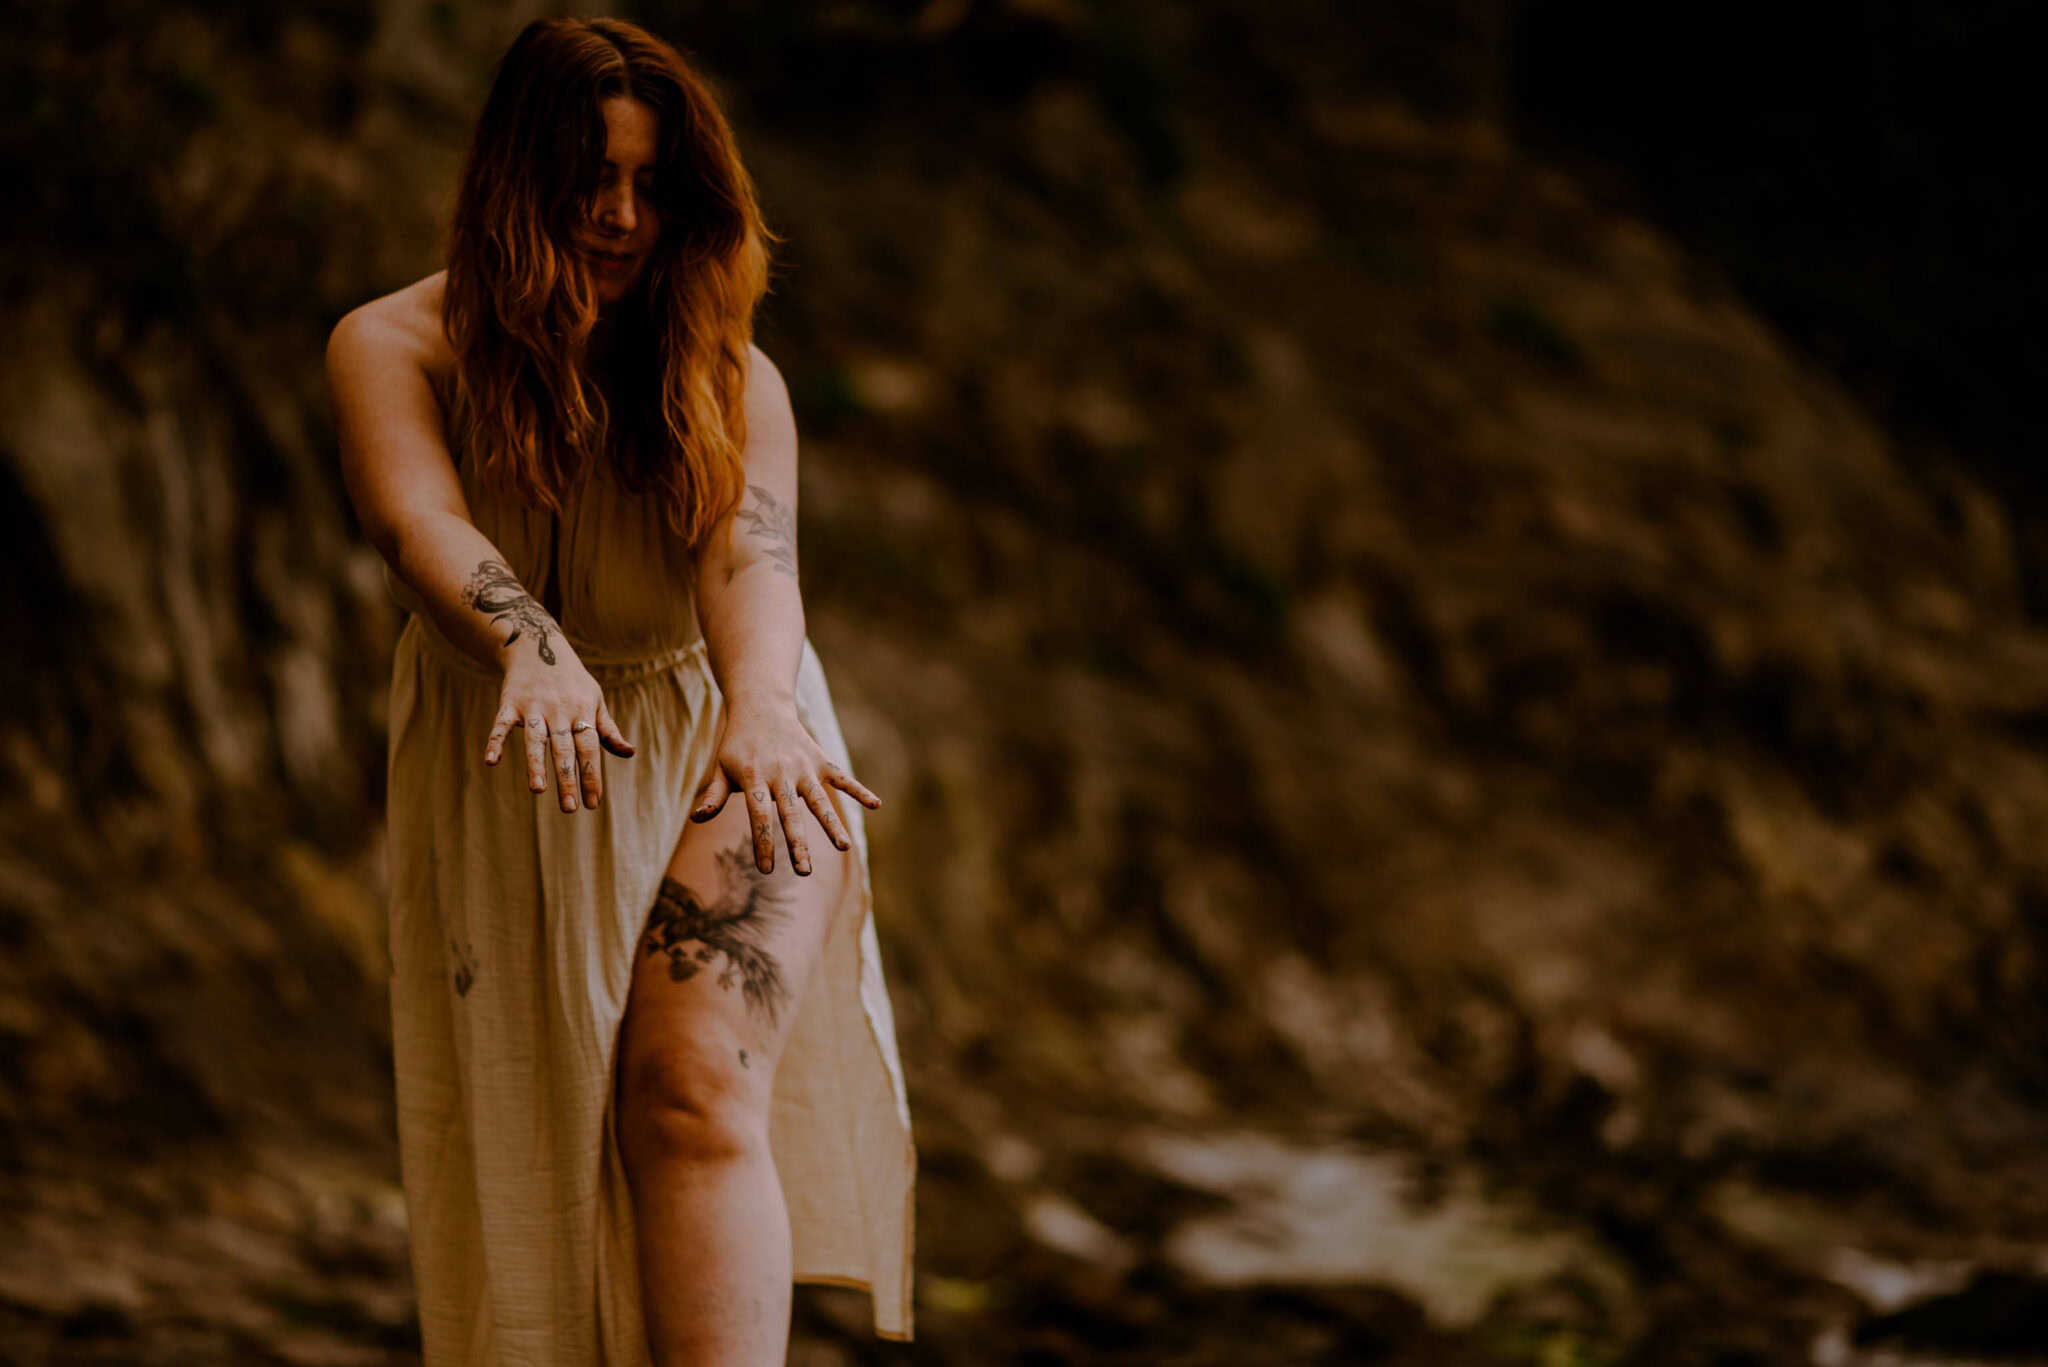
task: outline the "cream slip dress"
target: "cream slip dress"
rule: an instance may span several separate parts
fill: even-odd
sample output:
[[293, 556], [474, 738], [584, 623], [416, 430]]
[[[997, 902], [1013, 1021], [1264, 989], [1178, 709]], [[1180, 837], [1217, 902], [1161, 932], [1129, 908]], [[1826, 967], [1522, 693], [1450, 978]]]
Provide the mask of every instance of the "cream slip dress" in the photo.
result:
[[[648, 1367], [639, 1273], [633, 1212], [610, 1105], [616, 1045], [641, 934], [695, 794], [712, 773], [723, 708], [695, 614], [689, 558], [652, 498], [634, 494], [601, 464], [569, 497], [559, 521], [477, 481], [463, 465], [472, 516], [523, 585], [543, 585], [554, 571], [563, 628], [637, 755], [604, 758], [602, 804], [564, 814], [555, 789], [533, 794], [518, 736], [493, 768], [480, 759], [500, 701], [501, 678], [443, 637], [406, 584], [386, 570], [389, 591], [410, 614], [397, 642], [391, 682], [388, 781], [392, 1025], [400, 1154], [425, 1367]], [[769, 1137], [790, 1215], [795, 1279], [868, 1291], [877, 1336], [911, 1338], [915, 1146], [873, 918], [864, 809], [835, 793], [859, 866], [794, 1020], [774, 1084]], [[806, 639], [794, 693], [799, 718], [829, 757], [854, 773], [819, 660]]]

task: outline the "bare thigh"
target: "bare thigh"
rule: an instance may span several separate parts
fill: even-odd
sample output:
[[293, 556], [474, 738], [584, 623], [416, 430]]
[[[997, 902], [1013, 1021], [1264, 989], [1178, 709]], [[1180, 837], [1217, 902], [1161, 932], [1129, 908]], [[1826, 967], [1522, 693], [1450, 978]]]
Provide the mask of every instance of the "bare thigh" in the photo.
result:
[[744, 795], [735, 792], [710, 822], [686, 824], [641, 933], [618, 1052], [620, 1104], [629, 1109], [713, 1095], [765, 1124], [773, 1074], [852, 874], [853, 850], [839, 851], [813, 813], [800, 807], [813, 870], [808, 876], [795, 873], [778, 820], [774, 870], [764, 876], [755, 863], [753, 838]]

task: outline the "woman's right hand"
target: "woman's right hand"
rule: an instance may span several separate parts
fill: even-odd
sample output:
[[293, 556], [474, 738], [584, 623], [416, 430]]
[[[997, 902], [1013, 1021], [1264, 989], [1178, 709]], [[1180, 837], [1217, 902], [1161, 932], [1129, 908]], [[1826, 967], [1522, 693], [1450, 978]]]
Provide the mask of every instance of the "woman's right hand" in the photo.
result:
[[523, 643], [513, 649], [505, 667], [500, 706], [485, 747], [484, 762], [495, 767], [501, 757], [507, 736], [515, 725], [523, 728], [530, 788], [536, 794], [546, 792], [550, 767], [555, 774], [563, 812], [575, 812], [580, 805], [596, 808], [603, 796], [599, 746], [622, 758], [632, 758], [636, 749], [621, 733], [605, 704], [602, 689], [563, 640], [558, 639], [553, 645], [554, 663], [542, 659], [534, 648]]

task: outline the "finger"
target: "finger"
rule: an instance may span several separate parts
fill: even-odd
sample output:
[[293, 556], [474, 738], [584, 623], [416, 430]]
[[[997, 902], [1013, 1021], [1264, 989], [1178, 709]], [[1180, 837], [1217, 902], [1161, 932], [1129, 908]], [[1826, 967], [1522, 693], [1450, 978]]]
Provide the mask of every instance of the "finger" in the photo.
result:
[[714, 768], [713, 777], [699, 793], [696, 806], [692, 809], [691, 820], [700, 821], [708, 820], [719, 812], [732, 791], [722, 767]]
[[519, 722], [518, 709], [508, 702], [499, 710], [487, 739], [484, 755], [485, 764], [495, 766], [501, 757], [505, 740], [511, 728]]
[[801, 819], [803, 808], [792, 786], [785, 780], [773, 786], [773, 795], [790, 851], [792, 864], [799, 875], [808, 875], [811, 871], [807, 840], [803, 832]]
[[744, 791], [752, 827], [758, 870], [764, 874], [772, 873], [774, 868], [774, 847], [772, 814], [774, 809], [770, 794], [764, 781], [757, 778], [747, 782]]
[[596, 808], [602, 799], [602, 777], [601, 750], [597, 725], [580, 721], [571, 725], [583, 798], [587, 807]]
[[599, 699], [595, 717], [598, 739], [604, 747], [620, 757], [631, 757], [635, 752], [635, 746], [624, 737], [604, 701]]
[[881, 799], [852, 775], [836, 764], [830, 764], [822, 771], [825, 781], [845, 791], [871, 809], [881, 806]]
[[831, 801], [828, 790], [816, 777], [806, 775], [799, 785], [799, 791], [837, 848], [843, 851], [850, 847], [851, 839], [837, 810]]
[[563, 812], [575, 812], [579, 806], [575, 743], [571, 719], [564, 717], [550, 723], [551, 751], [558, 792], [558, 802]]
[[546, 791], [546, 756], [548, 748], [548, 728], [544, 717], [534, 716], [526, 718], [524, 731], [527, 763], [530, 790], [536, 794]]

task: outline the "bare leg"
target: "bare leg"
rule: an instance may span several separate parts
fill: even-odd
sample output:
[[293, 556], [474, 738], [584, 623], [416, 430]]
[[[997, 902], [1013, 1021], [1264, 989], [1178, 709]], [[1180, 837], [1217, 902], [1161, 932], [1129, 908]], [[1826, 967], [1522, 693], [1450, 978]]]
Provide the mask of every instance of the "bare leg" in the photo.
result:
[[797, 875], [779, 838], [775, 871], [763, 876], [756, 868], [745, 803], [736, 797], [716, 819], [685, 828], [642, 938], [618, 1053], [617, 1128], [634, 1204], [649, 1344], [658, 1367], [772, 1367], [785, 1361], [793, 1273], [788, 1215], [767, 1139], [773, 1072], [849, 876], [853, 854], [837, 850], [813, 815], [804, 812], [813, 873]]

